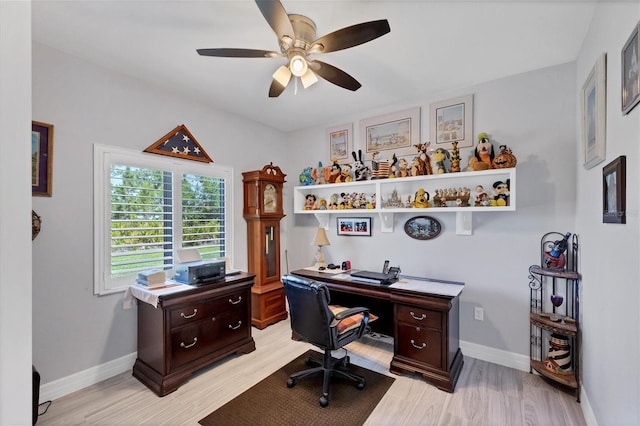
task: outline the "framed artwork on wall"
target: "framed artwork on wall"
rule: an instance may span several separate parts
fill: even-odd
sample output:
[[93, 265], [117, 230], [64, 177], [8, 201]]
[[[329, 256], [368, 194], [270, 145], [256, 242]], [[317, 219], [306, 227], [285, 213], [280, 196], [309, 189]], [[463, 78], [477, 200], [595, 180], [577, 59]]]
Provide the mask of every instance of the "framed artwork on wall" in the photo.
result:
[[[363, 141], [365, 155], [365, 159], [371, 160], [375, 151], [381, 153], [390, 160], [393, 153], [398, 157], [415, 154], [417, 149], [413, 146], [420, 143], [420, 108], [416, 107], [406, 110], [366, 119], [360, 121], [360, 137]], [[390, 151], [386, 155], [382, 151]]]
[[334, 159], [341, 164], [345, 164], [350, 162], [350, 154], [353, 149], [353, 124], [351, 123], [332, 127], [327, 130], [327, 135], [329, 146], [329, 165]]
[[605, 160], [606, 126], [606, 54], [602, 54], [598, 58], [582, 88], [582, 135], [584, 154], [584, 167], [589, 169]]
[[603, 223], [609, 223], [626, 224], [626, 156], [620, 156], [614, 160], [603, 168]]
[[404, 228], [405, 233], [410, 237], [419, 240], [428, 240], [437, 237], [441, 231], [441, 223], [436, 219], [429, 216], [417, 216], [412, 218], [411, 218], [405, 223]]
[[52, 196], [52, 177], [53, 141], [54, 125], [40, 122], [32, 121], [32, 196]]
[[337, 234], [345, 236], [371, 236], [371, 218], [365, 217], [337, 217]]
[[640, 101], [640, 72], [639, 68], [640, 38], [639, 36], [640, 22], [638, 22], [635, 27], [624, 46], [621, 53], [622, 67], [621, 65], [622, 74], [621, 78], [622, 86], [621, 90], [622, 110], [623, 114], [628, 114]]
[[434, 148], [452, 149], [452, 142], [458, 141], [458, 148], [469, 147], [473, 146], [473, 95], [469, 95], [430, 104], [430, 141]]

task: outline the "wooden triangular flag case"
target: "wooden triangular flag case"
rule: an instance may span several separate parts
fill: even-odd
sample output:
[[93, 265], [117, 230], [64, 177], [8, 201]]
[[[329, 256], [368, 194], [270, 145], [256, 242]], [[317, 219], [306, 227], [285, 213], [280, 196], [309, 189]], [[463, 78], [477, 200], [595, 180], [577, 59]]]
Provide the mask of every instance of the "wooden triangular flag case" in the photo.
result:
[[181, 124], [143, 151], [147, 152], [179, 158], [209, 163], [212, 163], [213, 161], [189, 131], [184, 124]]

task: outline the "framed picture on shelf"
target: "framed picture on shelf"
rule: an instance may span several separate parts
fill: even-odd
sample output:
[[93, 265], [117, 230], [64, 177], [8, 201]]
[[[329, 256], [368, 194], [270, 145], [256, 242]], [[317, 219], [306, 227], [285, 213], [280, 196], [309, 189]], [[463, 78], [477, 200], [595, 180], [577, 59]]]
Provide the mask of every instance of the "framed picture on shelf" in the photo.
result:
[[353, 123], [347, 124], [336, 126], [327, 129], [327, 136], [329, 144], [329, 165], [335, 158], [339, 164], [350, 163], [350, 154], [353, 149]]
[[416, 107], [407, 110], [366, 119], [360, 121], [360, 133], [363, 143], [366, 160], [371, 160], [374, 152], [382, 153], [382, 157], [390, 161], [393, 154], [399, 157], [418, 153], [413, 145], [420, 143], [420, 108]]
[[345, 236], [371, 236], [371, 218], [363, 217], [337, 217], [337, 234]]
[[430, 104], [430, 141], [434, 148], [439, 148], [452, 149], [452, 142], [458, 141], [458, 148], [473, 146], [473, 95], [469, 95]]
[[626, 156], [620, 156], [603, 168], [603, 223], [613, 223], [622, 224], [626, 223]]
[[52, 196], [52, 177], [53, 141], [54, 125], [40, 122], [32, 121], [32, 196]]
[[621, 54], [622, 64], [621, 68], [622, 72], [621, 80], [622, 84], [621, 92], [622, 108], [623, 114], [628, 114], [640, 101], [640, 72], [639, 68], [640, 52], [640, 36], [639, 38], [640, 20], [634, 28], [623, 48]]
[[602, 54], [598, 58], [582, 88], [582, 135], [584, 154], [584, 167], [589, 169], [605, 160], [606, 118], [606, 54]]

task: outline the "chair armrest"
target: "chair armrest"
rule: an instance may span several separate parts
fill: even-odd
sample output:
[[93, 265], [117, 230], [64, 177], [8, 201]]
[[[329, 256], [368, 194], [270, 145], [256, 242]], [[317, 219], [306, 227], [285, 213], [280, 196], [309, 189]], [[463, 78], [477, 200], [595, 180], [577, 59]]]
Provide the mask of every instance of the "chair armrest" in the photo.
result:
[[368, 319], [369, 312], [369, 308], [361, 307], [353, 307], [340, 312], [334, 316], [334, 319], [340, 321], [345, 318], [358, 314], [363, 313], [367, 318]]

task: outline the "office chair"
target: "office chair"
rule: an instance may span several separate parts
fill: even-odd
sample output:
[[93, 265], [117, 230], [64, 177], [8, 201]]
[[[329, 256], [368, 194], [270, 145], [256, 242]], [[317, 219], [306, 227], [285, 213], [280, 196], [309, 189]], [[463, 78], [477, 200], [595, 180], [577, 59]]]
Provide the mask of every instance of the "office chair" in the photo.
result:
[[291, 374], [286, 384], [289, 388], [293, 387], [298, 379], [323, 374], [323, 393], [319, 400], [322, 407], [326, 407], [328, 403], [330, 378], [333, 376], [345, 378], [356, 382], [356, 387], [361, 390], [366, 386], [365, 378], [348, 372], [346, 368], [349, 364], [349, 358], [346, 354], [342, 359], [334, 360], [331, 355], [332, 351], [342, 348], [349, 343], [363, 336], [369, 329], [370, 314], [368, 308], [361, 307], [351, 308], [346, 308], [329, 305], [330, 299], [329, 290], [325, 284], [291, 275], [284, 275], [282, 279], [289, 306], [291, 325], [294, 334], [302, 340], [310, 343], [323, 350], [324, 354], [322, 362], [311, 358], [306, 361], [308, 365], [315, 365], [315, 367]]

